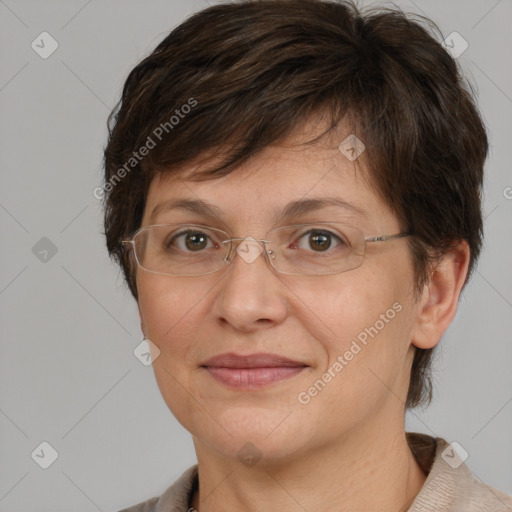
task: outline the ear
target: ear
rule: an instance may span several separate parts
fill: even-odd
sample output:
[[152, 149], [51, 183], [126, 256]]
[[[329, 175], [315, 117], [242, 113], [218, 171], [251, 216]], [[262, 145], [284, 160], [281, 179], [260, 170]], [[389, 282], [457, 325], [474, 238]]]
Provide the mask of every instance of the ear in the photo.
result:
[[418, 316], [412, 334], [412, 345], [422, 349], [428, 349], [436, 346], [455, 316], [461, 291], [464, 285], [467, 275], [470, 257], [470, 250], [466, 241], [460, 241], [456, 246], [443, 256], [432, 273], [430, 280], [425, 284], [419, 304]]

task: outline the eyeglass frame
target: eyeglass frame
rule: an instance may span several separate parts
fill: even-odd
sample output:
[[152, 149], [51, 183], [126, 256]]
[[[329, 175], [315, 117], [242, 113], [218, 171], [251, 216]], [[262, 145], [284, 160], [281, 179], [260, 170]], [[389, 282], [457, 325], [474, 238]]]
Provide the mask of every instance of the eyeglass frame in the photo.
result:
[[[223, 267], [221, 266], [217, 269], [209, 272], [198, 274], [172, 274], [153, 271], [147, 269], [140, 264], [135, 247], [135, 237], [145, 229], [164, 226], [186, 226], [203, 228], [218, 231], [225, 234], [229, 237], [229, 233], [221, 229], [199, 224], [179, 223], [172, 223], [170, 224], [156, 224], [148, 226], [142, 226], [128, 239], [121, 241], [124, 248], [129, 244], [138, 267], [145, 271], [158, 275], [178, 277], [194, 277], [212, 274], [220, 271]], [[264, 244], [264, 251], [266, 258], [272, 269], [278, 273], [286, 275], [308, 276], [335, 275], [359, 268], [362, 264], [366, 255], [366, 243], [383, 242], [396, 239], [414, 236], [413, 232], [402, 232], [398, 234], [370, 236], [364, 237], [364, 252], [361, 264], [355, 267], [337, 272], [332, 272], [325, 274], [299, 274], [283, 272], [274, 267], [270, 257], [273, 251], [267, 249]], [[229, 238], [221, 242], [221, 244], [231, 243], [230, 244], [222, 261], [232, 263], [231, 256], [233, 252], [233, 246], [232, 242], [239, 242], [234, 249], [235, 253], [238, 245], [249, 238], [251, 242], [265, 243], [263, 244], [271, 243], [271, 240], [259, 239], [255, 239], [251, 237], [243, 238]], [[273, 231], [290, 227], [316, 226], [319, 225], [336, 225], [345, 226], [359, 231], [363, 233], [361, 229], [350, 225], [338, 222], [319, 222], [317, 223], [312, 223], [294, 224], [270, 229], [265, 236], [269, 233]]]

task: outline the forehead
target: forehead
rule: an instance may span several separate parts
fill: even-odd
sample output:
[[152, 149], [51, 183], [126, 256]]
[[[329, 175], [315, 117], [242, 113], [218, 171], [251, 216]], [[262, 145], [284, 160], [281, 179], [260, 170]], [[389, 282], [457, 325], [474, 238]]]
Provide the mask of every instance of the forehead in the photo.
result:
[[268, 146], [226, 176], [199, 182], [190, 180], [191, 175], [213, 165], [212, 161], [202, 158], [201, 163], [185, 167], [176, 174], [159, 174], [153, 179], [148, 192], [143, 222], [144, 226], [156, 222], [158, 215], [164, 216], [166, 211], [180, 203], [191, 211], [220, 219], [223, 223], [252, 223], [271, 224], [283, 219], [303, 215], [322, 210], [327, 214], [363, 220], [376, 219], [390, 213], [387, 207], [369, 185], [367, 172], [363, 157], [351, 161], [339, 148], [340, 142], [346, 139], [347, 134], [327, 137], [313, 144], [299, 145], [305, 138], [300, 133], [279, 144]]

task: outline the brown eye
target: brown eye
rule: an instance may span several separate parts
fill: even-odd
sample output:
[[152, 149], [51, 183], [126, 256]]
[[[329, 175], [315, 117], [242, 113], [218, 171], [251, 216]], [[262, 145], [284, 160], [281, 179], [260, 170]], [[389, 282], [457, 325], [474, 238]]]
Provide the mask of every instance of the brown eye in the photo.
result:
[[331, 246], [331, 240], [329, 235], [321, 234], [310, 235], [312, 236], [309, 239], [309, 244], [312, 249], [319, 250], [323, 251], [327, 249]]
[[[302, 235], [299, 240], [298, 247], [301, 249], [310, 249], [314, 252], [326, 252], [333, 246], [337, 247], [340, 246], [348, 245], [343, 238], [329, 231], [321, 230], [311, 230]], [[306, 242], [301, 242], [303, 240]]]
[[198, 252], [208, 247], [208, 243], [209, 239], [208, 235], [200, 231], [183, 231], [173, 236], [169, 242], [165, 243], [167, 249], [174, 245], [180, 250], [187, 252]]

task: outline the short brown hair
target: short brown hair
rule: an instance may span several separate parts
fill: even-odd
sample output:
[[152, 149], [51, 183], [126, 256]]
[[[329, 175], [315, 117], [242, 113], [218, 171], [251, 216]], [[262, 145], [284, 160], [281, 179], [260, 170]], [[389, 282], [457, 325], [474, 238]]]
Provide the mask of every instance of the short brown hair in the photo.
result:
[[[486, 131], [475, 104], [470, 86], [466, 85], [455, 61], [424, 25], [441, 33], [429, 19], [416, 15], [417, 20], [397, 9], [372, 9], [364, 14], [350, 1], [308, 0], [246, 0], [213, 6], [192, 15], [168, 35], [155, 50], [132, 70], [124, 85], [122, 97], [109, 118], [109, 139], [104, 154], [105, 173], [104, 222], [108, 252], [121, 266], [130, 291], [137, 300], [135, 270], [121, 242], [140, 227], [149, 185], [156, 173], [175, 173], [198, 157], [216, 149], [224, 150], [222, 162], [193, 176], [197, 181], [225, 176], [268, 145], [289, 136], [315, 113], [328, 112], [331, 128], [349, 118], [354, 131], [366, 146], [365, 157], [374, 187], [396, 215], [402, 228], [415, 234], [410, 240], [417, 291], [428, 281], [431, 263], [459, 240], [467, 240], [471, 253], [469, 276], [481, 251], [482, 233], [481, 193], [484, 163], [488, 149]], [[410, 408], [432, 400], [430, 366], [432, 350], [416, 349], [406, 406]], [[146, 146], [143, 157], [137, 151]]]

